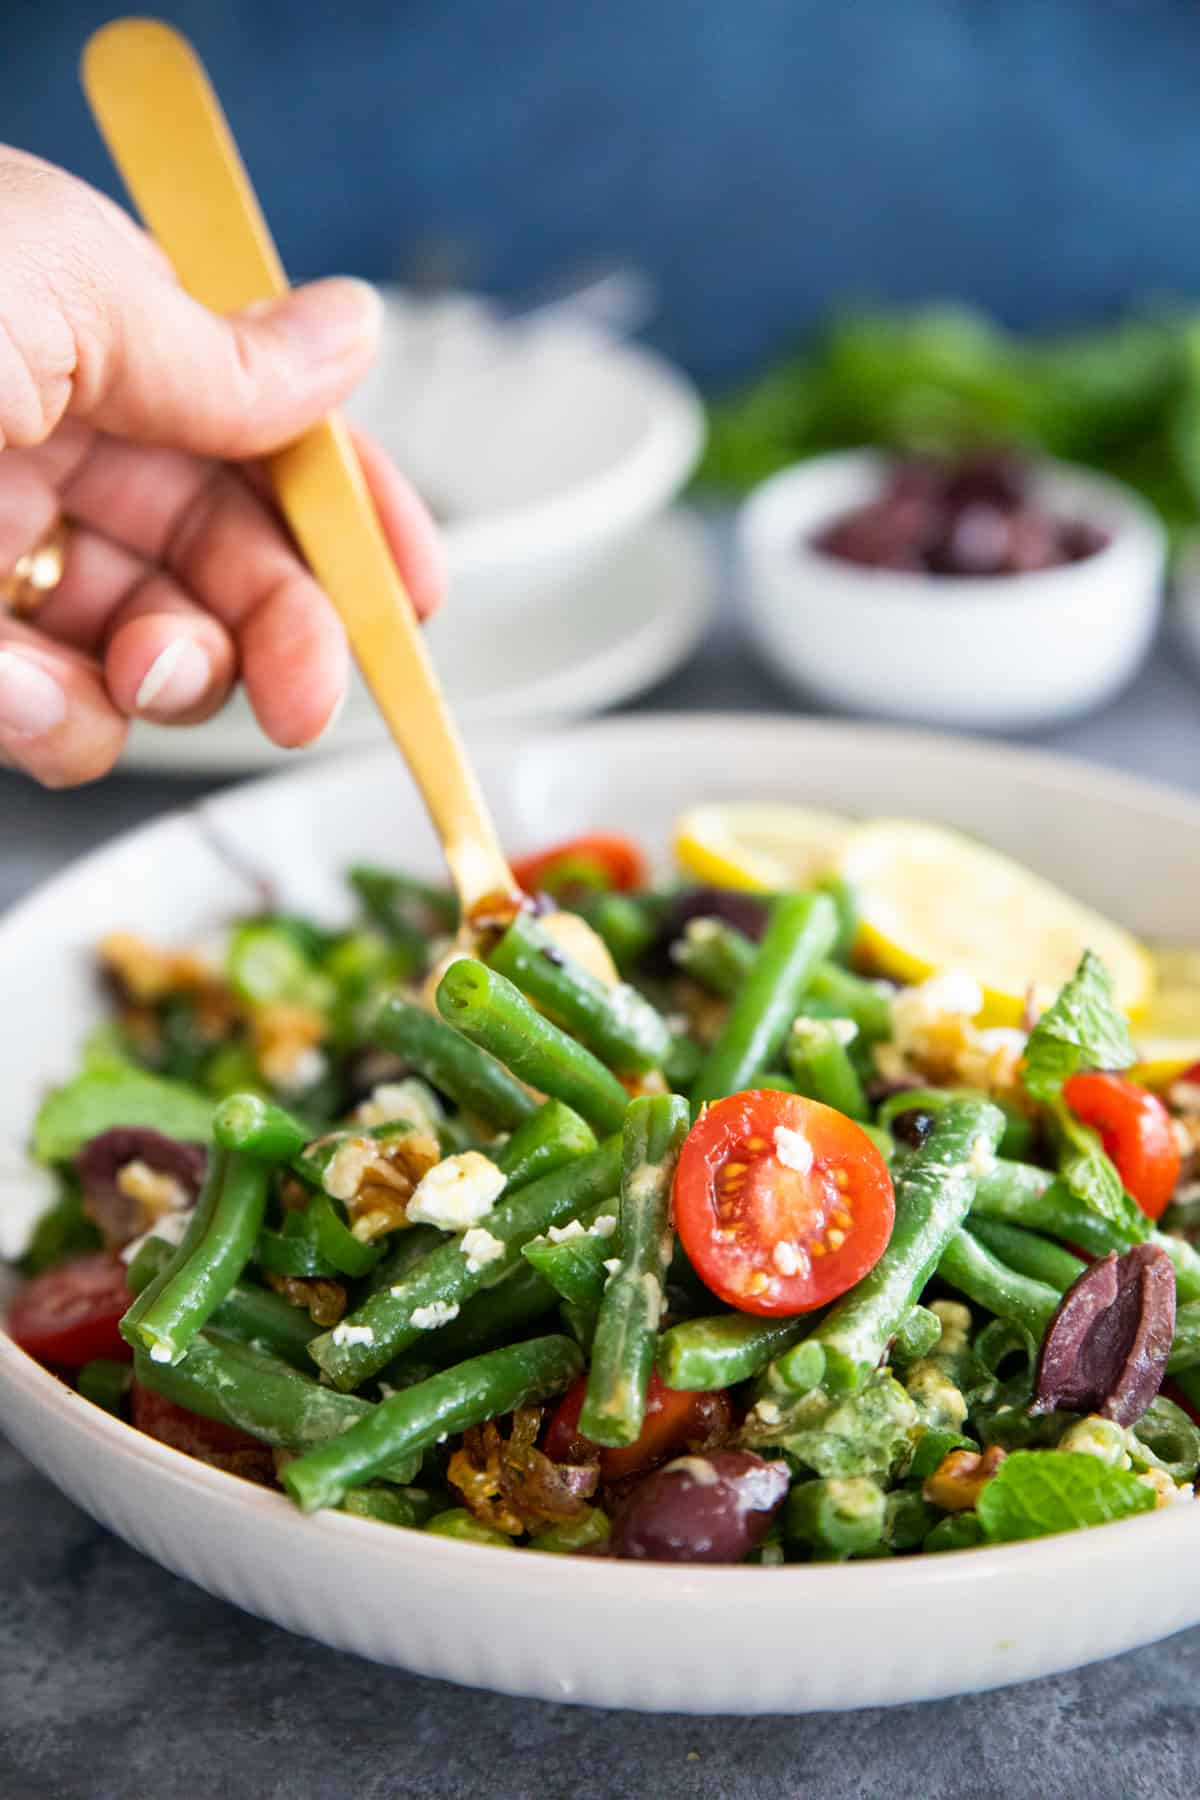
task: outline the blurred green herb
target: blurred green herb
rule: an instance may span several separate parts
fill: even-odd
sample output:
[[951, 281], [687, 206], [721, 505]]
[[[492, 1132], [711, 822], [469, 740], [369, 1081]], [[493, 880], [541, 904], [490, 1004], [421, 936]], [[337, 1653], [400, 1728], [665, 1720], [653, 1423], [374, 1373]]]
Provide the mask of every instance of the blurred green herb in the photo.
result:
[[965, 307], [937, 306], [908, 311], [857, 311], [838, 315], [809, 348], [782, 361], [743, 391], [715, 400], [710, 408], [710, 441], [697, 479], [707, 486], [743, 491], [790, 461], [832, 450], [874, 443], [902, 451], [946, 454], [995, 445], [1009, 445], [1091, 465], [1139, 488], [1175, 534], [1200, 519], [1200, 323], [1183, 312], [1161, 311], [1092, 331], [1044, 339], [1018, 337]]

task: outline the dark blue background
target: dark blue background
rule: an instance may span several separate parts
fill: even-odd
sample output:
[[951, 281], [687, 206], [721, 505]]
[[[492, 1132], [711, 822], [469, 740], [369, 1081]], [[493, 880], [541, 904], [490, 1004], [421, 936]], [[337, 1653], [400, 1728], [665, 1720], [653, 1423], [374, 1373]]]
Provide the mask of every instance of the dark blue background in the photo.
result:
[[[1104, 317], [1139, 296], [1200, 292], [1200, 7], [1195, 0], [543, 0], [399, 0], [392, 5], [295, 0], [182, 0], [161, 10], [191, 33], [210, 66], [294, 276], [339, 269], [393, 279], [440, 262], [459, 277], [513, 296], [595, 257], [631, 257], [659, 278], [664, 306], [651, 335], [704, 377], [726, 377], [758, 363], [838, 297], [973, 298], [1018, 326]], [[81, 0], [0, 0], [0, 137], [49, 156], [117, 191], [76, 86], [77, 49], [110, 9]]]

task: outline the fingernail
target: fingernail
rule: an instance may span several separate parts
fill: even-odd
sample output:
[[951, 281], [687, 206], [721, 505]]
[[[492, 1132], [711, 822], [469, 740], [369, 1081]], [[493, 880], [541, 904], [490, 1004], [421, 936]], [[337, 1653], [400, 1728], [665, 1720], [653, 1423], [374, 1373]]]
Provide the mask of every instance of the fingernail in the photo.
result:
[[203, 648], [191, 638], [176, 638], [164, 648], [145, 674], [135, 695], [134, 712], [144, 714], [152, 709], [157, 713], [184, 713], [197, 704], [208, 690], [212, 677], [211, 661]]
[[63, 723], [67, 710], [66, 696], [60, 684], [49, 671], [29, 657], [10, 651], [0, 651], [0, 730], [20, 739], [34, 739], [47, 734]]
[[318, 362], [338, 361], [378, 336], [383, 308], [378, 292], [367, 283], [353, 278], [337, 277], [320, 281], [295, 290], [267, 307], [250, 309], [269, 320], [272, 328], [293, 341], [307, 360]]
[[349, 686], [344, 686], [342, 692], [326, 722], [318, 733], [299, 748], [306, 750], [310, 750], [325, 744], [335, 731], [343, 715], [349, 695]]

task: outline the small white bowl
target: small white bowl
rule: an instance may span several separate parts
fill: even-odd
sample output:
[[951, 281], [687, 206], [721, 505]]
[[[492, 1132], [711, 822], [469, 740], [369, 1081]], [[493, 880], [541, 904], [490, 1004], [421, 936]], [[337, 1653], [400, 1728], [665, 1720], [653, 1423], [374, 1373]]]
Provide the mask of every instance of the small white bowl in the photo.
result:
[[1018, 729], [1070, 717], [1100, 705], [1130, 679], [1148, 651], [1161, 607], [1165, 551], [1165, 532], [1151, 509], [1122, 484], [1072, 465], [1042, 462], [1031, 476], [1033, 497], [1051, 512], [1092, 522], [1110, 534], [1108, 546], [1078, 563], [1034, 573], [969, 579], [854, 566], [816, 548], [813, 536], [841, 515], [880, 495], [889, 459], [876, 451], [851, 451], [795, 464], [766, 481], [746, 500], [738, 519], [744, 594], [761, 649], [779, 676], [847, 710], [960, 727]]
[[346, 410], [379, 439], [437, 511], [444, 511], [443, 538], [451, 599], [456, 611], [485, 605], [492, 609], [529, 603], [569, 585], [669, 505], [690, 476], [704, 443], [703, 406], [692, 384], [666, 360], [643, 347], [615, 341], [595, 325], [568, 317], [506, 321], [479, 297], [461, 294], [427, 300], [387, 288], [380, 356]]

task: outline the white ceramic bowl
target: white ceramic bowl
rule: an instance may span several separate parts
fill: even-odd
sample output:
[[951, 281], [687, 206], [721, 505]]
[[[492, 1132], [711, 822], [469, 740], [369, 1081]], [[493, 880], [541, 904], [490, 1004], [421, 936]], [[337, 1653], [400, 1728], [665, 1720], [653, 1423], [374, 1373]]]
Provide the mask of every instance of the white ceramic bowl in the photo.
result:
[[377, 363], [348, 406], [349, 414], [376, 435], [436, 509], [445, 513], [444, 538], [451, 598], [456, 610], [486, 605], [490, 610], [530, 602], [576, 579], [676, 497], [696, 464], [704, 439], [703, 405], [689, 381], [661, 357], [642, 347], [613, 341], [595, 326], [557, 314], [543, 320], [507, 322], [476, 296], [416, 299], [387, 289], [383, 338]]
[[744, 596], [761, 650], [780, 677], [840, 707], [909, 720], [980, 729], [1017, 729], [1074, 716], [1100, 704], [1131, 678], [1148, 651], [1161, 605], [1166, 538], [1156, 517], [1133, 491], [1090, 470], [1047, 462], [1035, 469], [1033, 492], [1053, 512], [1094, 522], [1111, 534], [1109, 546], [1077, 564], [1035, 573], [987, 578], [936, 577], [856, 566], [823, 553], [811, 542], [815, 532], [880, 492], [887, 460], [875, 451], [850, 451], [798, 463], [767, 480], [745, 502], [738, 521]]
[[[520, 1694], [646, 1709], [760, 1713], [914, 1701], [1034, 1677], [1115, 1653], [1200, 1621], [1200, 1505], [1020, 1546], [881, 1563], [763, 1569], [624, 1564], [503, 1552], [331, 1515], [302, 1518], [285, 1499], [190, 1460], [94, 1408], [31, 1361], [0, 1331], [0, 1421], [18, 1446], [70, 1496], [156, 1561], [251, 1611], [336, 1646], [432, 1675]], [[589, 826], [623, 825], [663, 849], [677, 811], [697, 798], [793, 799], [855, 813], [906, 812], [971, 830], [1144, 931], [1179, 939], [1195, 931], [1192, 876], [1200, 863], [1200, 803], [1102, 771], [1029, 753], [856, 725], [746, 718], [649, 716], [599, 723], [513, 744], [489, 739], [478, 758], [505, 840], [516, 851]], [[58, 878], [0, 922], [0, 986], [8, 1027], [0, 1041], [0, 1170], [19, 1199], [21, 1147], [43, 1084], [72, 1070], [79, 1037], [99, 1015], [89, 956], [96, 935], [116, 924], [182, 941], [254, 899], [213, 846], [213, 837], [278, 878], [284, 903], [332, 919], [345, 912], [337, 870], [358, 857], [392, 855], [432, 872], [438, 865], [429, 829], [395, 756], [380, 754], [313, 766], [233, 791], [125, 837]]]

